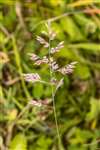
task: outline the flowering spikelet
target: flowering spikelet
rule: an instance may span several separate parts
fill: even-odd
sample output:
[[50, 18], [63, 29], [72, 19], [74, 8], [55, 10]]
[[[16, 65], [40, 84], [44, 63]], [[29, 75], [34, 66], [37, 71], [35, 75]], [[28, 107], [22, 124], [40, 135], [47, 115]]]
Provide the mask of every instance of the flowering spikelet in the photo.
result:
[[57, 71], [58, 71], [65, 75], [67, 74], [71, 74], [74, 70], [75, 66], [77, 63], [78, 62], [71, 62], [71, 63], [62, 68], [58, 69]]
[[31, 60], [35, 61], [39, 59], [40, 59], [40, 57], [33, 53], [31, 54], [32, 53], [27, 54], [29, 55]]
[[45, 55], [42, 60], [43, 63], [48, 63], [49, 61], [47, 57]]
[[42, 44], [45, 46], [43, 47], [47, 47], [45, 48], [49, 47], [49, 43], [43, 38], [39, 36], [37, 36], [37, 41], [39, 41], [41, 45]]
[[49, 102], [48, 99], [43, 100], [39, 99], [41, 100], [36, 101], [38, 100], [31, 100], [30, 103], [31, 104], [35, 106], [41, 107], [43, 105], [48, 105]]
[[50, 81], [52, 84], [57, 84], [57, 79], [54, 77], [52, 77]]
[[42, 103], [40, 101], [32, 100], [31, 99], [30, 104], [33, 104], [31, 105], [36, 106], [41, 107], [42, 105]]
[[40, 60], [35, 61], [35, 65], [40, 65], [44, 63], [48, 64], [49, 61], [47, 57], [45, 56], [44, 55], [43, 59], [38, 59]]
[[60, 42], [55, 48], [51, 48], [51, 54], [61, 51], [59, 50], [64, 47], [64, 41]]
[[46, 65], [49, 61], [47, 57], [45, 56], [41, 59], [40, 57], [33, 53], [34, 54], [28, 54], [32, 57], [29, 58], [35, 62], [35, 65], [40, 65], [44, 63], [46, 63]]
[[50, 63], [49, 64], [52, 70], [56, 71], [59, 67], [57, 63], [56, 64], [56, 60], [55, 62], [51, 56], [50, 61]]
[[24, 77], [27, 82], [33, 82], [33, 83], [41, 80], [41, 79], [38, 73], [30, 73], [28, 74], [24, 74]]
[[55, 70], [56, 71], [59, 67], [57, 63], [55, 62], [57, 61], [53, 61], [51, 64], [52, 71], [53, 70]]
[[56, 36], [56, 33], [54, 31], [50, 30], [49, 34], [50, 38], [50, 40], [54, 40]]

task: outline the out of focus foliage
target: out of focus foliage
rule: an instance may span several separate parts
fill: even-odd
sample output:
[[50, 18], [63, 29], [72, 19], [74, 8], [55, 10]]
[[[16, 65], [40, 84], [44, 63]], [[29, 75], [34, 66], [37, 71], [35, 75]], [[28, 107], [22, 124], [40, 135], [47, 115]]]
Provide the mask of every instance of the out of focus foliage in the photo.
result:
[[[0, 149], [5, 150], [6, 146], [11, 150], [58, 150], [56, 135], [56, 130], [53, 111], [46, 108], [40, 108], [32, 107], [26, 110], [16, 122], [13, 126], [13, 123], [20, 112], [22, 112], [30, 99], [40, 99], [51, 98], [51, 89], [45, 85], [40, 84], [27, 84], [22, 77], [22, 73], [36, 72], [40, 73], [42, 77], [47, 81], [49, 77], [49, 73], [46, 67], [47, 66], [35, 67], [29, 59], [28, 54], [33, 52], [41, 56], [43, 56], [49, 52], [45, 49], [36, 41], [36, 36], [41, 35], [41, 31], [45, 31], [45, 23], [47, 19], [52, 18], [52, 28], [57, 34], [54, 44], [64, 40], [65, 46], [55, 57], [59, 64], [63, 65], [72, 61], [78, 61], [78, 64], [73, 75], [67, 76], [64, 79], [64, 84], [57, 93], [55, 99], [57, 112], [57, 116], [62, 142], [62, 146], [64, 150], [95, 150], [100, 147], [99, 141], [100, 137], [100, 128], [99, 124], [100, 120], [100, 4], [99, 0], [95, 1], [91, 0], [22, 0], [18, 1], [14, 0], [0, 0]], [[84, 13], [84, 10], [88, 10], [88, 13]], [[89, 11], [91, 10], [96, 10], [93, 12]], [[61, 15], [65, 13], [69, 15]], [[59, 75], [57, 75], [58, 79]]]

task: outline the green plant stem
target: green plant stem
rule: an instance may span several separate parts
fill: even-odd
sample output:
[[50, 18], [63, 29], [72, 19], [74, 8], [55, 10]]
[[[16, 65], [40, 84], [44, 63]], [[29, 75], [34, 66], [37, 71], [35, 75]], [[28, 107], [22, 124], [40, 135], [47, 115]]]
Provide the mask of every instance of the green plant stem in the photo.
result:
[[[53, 108], [55, 121], [56, 127], [57, 136], [58, 138], [58, 142], [60, 150], [61, 150], [61, 141], [59, 129], [58, 124], [57, 116], [55, 102], [55, 93], [53, 87], [53, 85], [51, 85], [52, 94]], [[51, 45], [50, 34], [49, 37], [49, 62], [50, 60], [51, 54], [50, 56]], [[53, 75], [53, 71], [51, 65], [50, 67], [50, 79], [52, 79]], [[48, 31], [50, 31], [50, 23], [48, 20]]]

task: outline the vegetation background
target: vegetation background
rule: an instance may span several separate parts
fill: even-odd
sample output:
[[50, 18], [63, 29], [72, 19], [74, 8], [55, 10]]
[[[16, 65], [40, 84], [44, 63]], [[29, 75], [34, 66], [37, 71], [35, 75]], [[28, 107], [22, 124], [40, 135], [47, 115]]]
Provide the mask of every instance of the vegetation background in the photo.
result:
[[64, 41], [65, 45], [63, 49], [55, 56], [59, 64], [63, 65], [72, 61], [78, 61], [78, 64], [73, 74], [64, 78], [64, 84], [57, 93], [55, 98], [57, 115], [63, 150], [93, 150], [100, 149], [99, 140], [100, 142], [100, 42], [100, 0], [90, 0], [22, 0], [18, 1], [14, 0], [0, 0], [0, 149], [3, 150], [9, 149], [10, 150], [58, 150], [56, 130], [53, 111], [48, 109], [47, 107], [39, 108], [33, 107], [25, 109], [29, 99], [40, 99], [51, 98], [51, 90], [50, 88], [39, 83], [33, 84], [25, 82], [22, 76], [22, 73], [37, 72], [41, 74], [46, 79], [48, 80], [49, 74], [45, 66], [39, 67], [34, 67], [33, 63], [29, 59], [28, 53], [35, 53], [41, 56], [47, 54], [47, 50], [42, 47], [36, 40], [36, 36], [45, 30], [45, 22], [50, 18], [52, 18], [52, 29], [58, 34], [55, 42]]

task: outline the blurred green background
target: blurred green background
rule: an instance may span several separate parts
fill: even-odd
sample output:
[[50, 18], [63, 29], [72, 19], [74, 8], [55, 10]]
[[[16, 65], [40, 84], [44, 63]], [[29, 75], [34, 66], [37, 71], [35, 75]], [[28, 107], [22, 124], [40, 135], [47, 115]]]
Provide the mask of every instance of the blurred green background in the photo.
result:
[[[73, 74], [64, 78], [64, 85], [60, 88], [56, 94], [55, 102], [56, 104], [57, 116], [61, 138], [62, 150], [95, 150], [100, 148], [99, 139], [100, 141], [100, 68], [100, 1], [86, 0], [22, 0], [18, 1], [14, 0], [0, 0], [0, 149], [3, 150], [57, 150], [61, 150], [57, 144], [56, 126], [55, 125], [53, 110], [46, 107], [41, 108], [33, 107], [25, 109], [29, 99], [43, 99], [47, 98], [51, 99], [51, 90], [48, 86], [37, 83], [34, 84], [26, 83], [22, 77], [22, 73], [27, 73], [38, 72], [46, 81], [50, 77], [46, 66], [35, 67], [29, 58], [28, 53], [35, 53], [42, 57], [48, 53], [36, 40], [36, 35], [41, 35], [41, 31], [45, 31], [45, 23], [49, 18], [53, 18], [52, 23], [52, 29], [58, 34], [54, 43], [55, 44], [61, 41], [65, 42], [64, 48], [54, 57], [60, 65], [66, 64], [72, 61], [78, 61], [78, 64]], [[16, 120], [18, 113], [22, 115]], [[84, 13], [83, 10], [88, 10], [88, 13]], [[97, 10], [94, 13], [89, 10]], [[62, 15], [68, 12], [68, 15]], [[61, 17], [54, 18], [58, 16]]]

